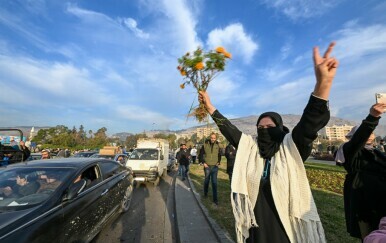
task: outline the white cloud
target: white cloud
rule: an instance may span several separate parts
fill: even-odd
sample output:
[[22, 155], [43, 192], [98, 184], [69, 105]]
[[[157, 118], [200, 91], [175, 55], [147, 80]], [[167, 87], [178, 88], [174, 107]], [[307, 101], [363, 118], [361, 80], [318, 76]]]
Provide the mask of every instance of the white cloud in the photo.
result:
[[242, 24], [237, 23], [226, 26], [224, 29], [215, 29], [211, 31], [208, 35], [207, 45], [211, 48], [214, 48], [218, 46], [224, 46], [228, 51], [232, 53], [233, 56], [241, 56], [246, 63], [250, 63], [254, 55], [259, 47], [257, 43], [253, 40], [251, 36], [246, 33]]
[[167, 17], [169, 17], [171, 21], [171, 25], [176, 32], [177, 39], [183, 47], [185, 51], [191, 50], [195, 50], [199, 46], [202, 44], [198, 37], [195, 29], [197, 24], [196, 16], [194, 16], [192, 11], [186, 0], [163, 0], [163, 8]]
[[121, 19], [121, 18], [117, 20], [119, 21], [132, 31], [137, 37], [145, 39], [148, 39], [150, 35], [137, 27], [137, 23], [136, 20], [132, 19], [133, 18], [129, 18]]
[[291, 52], [292, 50], [292, 44], [289, 42], [288, 42], [283, 45], [285, 46], [282, 46], [280, 50], [281, 56], [281, 60], [283, 60], [287, 59], [287, 58]]
[[353, 25], [349, 25], [349, 27], [341, 30], [334, 34], [337, 38], [337, 45], [335, 55], [341, 59], [346, 59], [345, 62], [357, 62], [359, 59], [369, 55], [383, 55], [386, 50], [386, 25], [374, 25], [365, 27], [361, 27]]
[[[0, 56], [0, 71], [2, 78], [0, 82], [4, 90], [16, 90], [24, 97], [29, 97], [24, 99], [18, 98], [19, 102], [26, 101], [25, 105], [30, 105], [31, 100], [40, 105], [53, 106], [57, 103], [64, 107], [70, 103], [77, 106], [101, 104], [107, 102], [106, 98], [110, 95], [100, 87], [96, 82], [92, 80], [88, 71], [84, 69], [79, 69], [69, 64], [44, 62], [31, 59], [31, 58]], [[2, 96], [4, 103], [8, 100], [13, 100], [19, 96], [14, 92], [9, 92]], [[55, 102], [50, 102], [50, 99], [55, 99]], [[16, 87], [23, 87], [21, 89]], [[93, 92], [86, 92], [91, 90]]]
[[178, 55], [183, 54], [188, 51], [195, 50], [198, 46], [202, 46], [201, 41], [197, 35], [196, 29], [198, 16], [200, 12], [197, 2], [195, 2], [184, 0], [164, 0], [160, 1], [142, 0], [139, 2], [148, 10], [158, 17], [153, 28], [152, 32], [154, 36], [158, 35], [157, 45], [162, 44], [169, 48], [171, 53]]
[[324, 14], [325, 12], [339, 4], [342, 0], [293, 0], [289, 1], [285, 0], [263, 0], [263, 3], [269, 7], [273, 8], [282, 13], [288, 17], [293, 20], [318, 17]]

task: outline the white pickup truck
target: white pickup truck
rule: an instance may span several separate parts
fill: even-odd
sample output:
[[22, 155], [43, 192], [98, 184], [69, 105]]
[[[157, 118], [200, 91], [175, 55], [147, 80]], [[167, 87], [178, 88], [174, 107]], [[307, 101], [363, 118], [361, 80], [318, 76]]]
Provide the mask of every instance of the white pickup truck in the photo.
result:
[[134, 179], [138, 182], [144, 182], [146, 181], [153, 182], [156, 187], [159, 183], [161, 176], [166, 175], [167, 171], [168, 160], [169, 152], [169, 144], [167, 140], [161, 139], [148, 138], [146, 139], [140, 139], [137, 141], [137, 145], [136, 149], [134, 149], [126, 163], [126, 167], [130, 167], [134, 174]]

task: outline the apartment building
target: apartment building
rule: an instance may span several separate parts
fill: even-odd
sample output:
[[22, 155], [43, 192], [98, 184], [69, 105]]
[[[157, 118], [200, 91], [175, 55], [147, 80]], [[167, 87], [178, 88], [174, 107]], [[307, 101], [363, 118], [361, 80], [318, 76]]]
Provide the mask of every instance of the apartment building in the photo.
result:
[[321, 133], [322, 135], [327, 137], [329, 139], [327, 140], [333, 141], [338, 140], [347, 141], [345, 135], [350, 132], [353, 127], [352, 125], [348, 125], [344, 124], [346, 125], [340, 125], [326, 126], [326, 127], [322, 129]]

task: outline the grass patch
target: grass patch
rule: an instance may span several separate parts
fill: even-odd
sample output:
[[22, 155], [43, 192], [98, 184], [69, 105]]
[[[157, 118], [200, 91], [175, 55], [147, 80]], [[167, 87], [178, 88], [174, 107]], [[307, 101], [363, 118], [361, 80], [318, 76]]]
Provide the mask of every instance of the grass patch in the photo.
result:
[[[311, 186], [312, 191], [325, 232], [327, 240], [327, 242], [346, 243], [359, 243], [360, 241], [350, 237], [346, 230], [343, 201], [343, 183], [346, 174], [344, 168], [333, 165], [310, 163], [306, 162], [305, 164], [308, 178]], [[201, 196], [202, 202], [208, 210], [211, 217], [224, 229], [229, 233], [234, 240], [236, 239], [234, 227], [234, 219], [230, 199], [230, 184], [228, 174], [226, 174], [226, 160], [223, 158], [218, 174], [218, 195], [219, 205], [216, 209], [213, 205], [211, 185], [209, 187], [208, 197], [204, 199], [203, 191], [204, 175], [203, 166], [195, 165], [190, 165], [190, 177], [197, 191]]]

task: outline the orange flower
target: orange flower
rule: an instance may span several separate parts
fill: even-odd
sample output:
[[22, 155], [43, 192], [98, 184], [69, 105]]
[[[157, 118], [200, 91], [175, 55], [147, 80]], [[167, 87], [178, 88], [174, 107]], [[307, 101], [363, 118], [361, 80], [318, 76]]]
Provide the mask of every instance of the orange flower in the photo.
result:
[[217, 47], [216, 50], [217, 53], [225, 53], [226, 52], [224, 48], [220, 46], [221, 47]]
[[232, 58], [232, 54], [228, 52], [225, 52], [224, 55], [226, 58]]
[[186, 74], [185, 70], [181, 70], [180, 72], [182, 76], [186, 76]]
[[181, 84], [180, 83], [180, 88], [183, 89], [185, 88], [185, 83]]
[[200, 70], [204, 68], [204, 66], [203, 62], [200, 62], [195, 65], [195, 69]]

